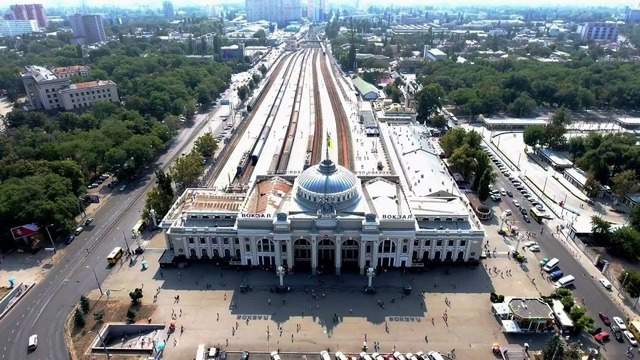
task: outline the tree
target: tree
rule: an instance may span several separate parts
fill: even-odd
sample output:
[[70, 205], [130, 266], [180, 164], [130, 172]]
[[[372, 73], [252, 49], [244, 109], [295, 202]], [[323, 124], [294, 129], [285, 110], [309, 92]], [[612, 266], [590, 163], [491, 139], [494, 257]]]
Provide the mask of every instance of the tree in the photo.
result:
[[181, 188], [185, 188], [194, 185], [202, 174], [204, 169], [203, 158], [198, 151], [193, 151], [187, 155], [183, 155], [178, 158], [171, 169], [170, 173], [175, 182], [181, 186]]
[[523, 93], [510, 104], [508, 108], [508, 112], [513, 116], [518, 117], [525, 117], [531, 115], [535, 109], [537, 105], [535, 100], [531, 98], [527, 93]]
[[635, 206], [631, 211], [629, 217], [629, 221], [632, 226], [637, 230], [640, 231], [640, 206]]
[[564, 342], [560, 336], [556, 335], [545, 344], [543, 351], [543, 360], [555, 360], [562, 359], [563, 357], [565, 346]]
[[86, 314], [89, 312], [90, 308], [90, 304], [88, 298], [84, 296], [81, 296], [80, 299], [80, 306], [83, 313]]
[[249, 91], [249, 90], [246, 85], [245, 87], [244, 85], [237, 89], [238, 96], [242, 102], [243, 101], [247, 98]]
[[417, 105], [417, 120], [422, 123], [425, 123], [442, 105], [442, 99], [444, 95], [444, 92], [441, 86], [437, 84], [429, 84], [421, 89], [416, 95]]
[[440, 138], [440, 144], [443, 150], [446, 157], [450, 157], [455, 150], [465, 142], [466, 132], [465, 128], [456, 127], [449, 130], [445, 135]]
[[[168, 212], [172, 205], [174, 198], [174, 193], [172, 185], [172, 179], [170, 175], [160, 170], [156, 170], [156, 186], [148, 193], [142, 217], [149, 224], [155, 224], [157, 220], [163, 217]], [[155, 213], [156, 218], [154, 220], [152, 209]]]
[[135, 305], [139, 304], [143, 296], [143, 293], [141, 288], [135, 288], [134, 290], [129, 293], [129, 295], [131, 299], [132, 304]]
[[476, 151], [475, 159], [474, 180], [472, 184], [472, 190], [477, 191], [480, 183], [480, 176], [488, 170], [493, 183], [495, 179], [495, 175], [493, 172], [491, 165], [491, 161], [487, 154], [481, 150]]
[[83, 315], [80, 309], [76, 308], [74, 314], [74, 324], [77, 329], [83, 328], [85, 325], [85, 320]]
[[95, 321], [99, 323], [100, 322], [102, 322], [104, 318], [105, 312], [104, 310], [102, 310], [95, 312], [93, 315]]
[[264, 64], [261, 64], [259, 68], [260, 73], [263, 75], [265, 75], [266, 74], [268, 70]]
[[601, 243], [608, 243], [610, 239], [611, 235], [611, 224], [602, 218], [598, 216], [592, 216], [591, 221], [592, 219], [592, 237], [597, 241]]
[[486, 200], [489, 196], [489, 185], [490, 185], [492, 181], [491, 176], [491, 171], [492, 170], [488, 169], [481, 175], [478, 188], [478, 196], [481, 201], [482, 201]]
[[611, 179], [613, 191], [621, 198], [622, 198], [628, 194], [636, 192], [639, 188], [638, 181], [636, 174], [634, 170], [625, 170], [613, 176]]
[[196, 150], [205, 158], [209, 158], [213, 156], [217, 150], [218, 146], [217, 142], [212, 133], [206, 133], [197, 139], [194, 145]]
[[439, 114], [438, 114], [430, 118], [430, 125], [436, 128], [444, 128], [447, 124], [447, 120], [443, 115]]
[[592, 198], [597, 197], [600, 191], [601, 185], [594, 177], [590, 175], [587, 179], [583, 190], [588, 197]]
[[618, 279], [623, 286], [625, 290], [632, 298], [636, 298], [640, 297], [640, 272], [634, 270], [626, 269], [620, 274]]
[[544, 145], [545, 143], [546, 131], [544, 126], [538, 125], [533, 125], [526, 128], [523, 134], [523, 139], [525, 144], [529, 146]]

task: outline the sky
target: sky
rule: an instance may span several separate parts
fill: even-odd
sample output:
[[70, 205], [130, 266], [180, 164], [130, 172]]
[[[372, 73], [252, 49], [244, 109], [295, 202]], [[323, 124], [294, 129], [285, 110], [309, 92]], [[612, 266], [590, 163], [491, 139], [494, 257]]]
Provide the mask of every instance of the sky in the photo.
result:
[[[532, 0], [527, 0], [526, 4], [532, 6], [556, 6], [560, 5], [565, 6], [629, 6], [636, 7], [640, 0]], [[401, 4], [407, 6], [432, 4], [437, 5], [446, 4], [454, 6], [459, 5], [512, 5], [519, 6], [523, 5], [523, 1], [513, 0], [403, 0]], [[121, 7], [134, 8], [147, 6], [153, 8], [155, 7], [160, 8], [163, 0], [85, 0], [87, 5], [93, 5], [97, 6], [110, 5]], [[1, 0], [0, 2], [15, 3], [42, 3], [46, 6], [79, 6], [82, 0]], [[224, 3], [229, 3], [242, 4], [245, 0], [172, 0], [174, 6], [189, 5], [199, 5], [203, 6]], [[383, 5], [392, 4], [398, 4], [397, 0], [360, 0], [362, 5], [375, 4]], [[355, 0], [329, 0], [329, 3], [340, 3], [353, 4]]]

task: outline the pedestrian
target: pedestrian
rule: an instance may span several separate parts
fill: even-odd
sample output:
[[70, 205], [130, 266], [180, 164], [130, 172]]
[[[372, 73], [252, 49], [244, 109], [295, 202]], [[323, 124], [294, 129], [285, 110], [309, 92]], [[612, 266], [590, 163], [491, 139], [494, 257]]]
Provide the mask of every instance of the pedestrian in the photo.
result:
[[219, 321], [220, 315], [221, 314], [217, 313], [217, 320], [215, 321]]
[[424, 338], [426, 343], [428, 343], [428, 337], [426, 334]]

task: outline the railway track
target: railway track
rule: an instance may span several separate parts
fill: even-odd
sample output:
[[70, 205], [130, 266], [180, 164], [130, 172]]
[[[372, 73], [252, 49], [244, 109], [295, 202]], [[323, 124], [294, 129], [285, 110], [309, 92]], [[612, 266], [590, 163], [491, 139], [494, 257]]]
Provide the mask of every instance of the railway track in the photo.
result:
[[216, 161], [213, 171], [211, 171], [206, 182], [207, 187], [212, 187], [215, 181], [224, 167], [233, 151], [241, 139], [243, 138], [247, 128], [256, 113], [255, 109], [258, 108], [273, 85], [274, 80], [278, 78], [284, 64], [291, 55], [290, 53], [281, 58], [271, 74], [266, 85], [260, 93], [250, 114], [243, 120], [234, 133], [229, 143], [223, 148]]
[[313, 68], [312, 72], [313, 76], [313, 87], [314, 109], [315, 116], [313, 136], [310, 160], [310, 165], [318, 164], [320, 162], [322, 153], [323, 124], [322, 119], [322, 112], [318, 79], [318, 74], [316, 70], [316, 66], [319, 54], [316, 50], [313, 59]]
[[[280, 85], [274, 101], [271, 105], [269, 112], [262, 127], [259, 135], [252, 147], [248, 156], [243, 156], [240, 163], [235, 177], [231, 187], [234, 188], [241, 188], [248, 183], [265, 146], [269, 136], [277, 114], [283, 99], [294, 69], [293, 66], [298, 60], [303, 52], [297, 52], [287, 65], [284, 74], [284, 79]], [[259, 103], [254, 110], [259, 109]]]
[[344, 167], [352, 171], [354, 170], [352, 151], [352, 142], [348, 119], [336, 88], [336, 86], [331, 77], [330, 71], [327, 65], [327, 61], [325, 56], [323, 56], [321, 62], [321, 70], [327, 89], [332, 109], [336, 120], [338, 153], [338, 163]]
[[299, 116], [301, 101], [304, 85], [307, 62], [309, 51], [305, 50], [304, 53], [296, 87], [296, 91], [294, 97], [294, 103], [287, 128], [286, 135], [279, 153], [275, 155], [277, 161], [274, 161], [276, 173], [282, 173], [286, 172], [291, 155], [292, 150], [298, 125]]

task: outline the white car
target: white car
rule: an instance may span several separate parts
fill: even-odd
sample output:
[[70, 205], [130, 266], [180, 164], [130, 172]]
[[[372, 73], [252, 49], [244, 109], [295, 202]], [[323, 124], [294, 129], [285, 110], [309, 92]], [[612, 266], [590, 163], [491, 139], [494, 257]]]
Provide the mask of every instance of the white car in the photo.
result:
[[621, 330], [627, 330], [627, 328], [623, 319], [619, 317], [615, 316], [611, 318], [613, 319], [612, 320], [620, 329]]
[[609, 280], [603, 277], [599, 279], [599, 281], [605, 289], [610, 290], [612, 289], [612, 285]]
[[277, 351], [272, 351], [270, 354], [271, 359], [274, 360], [281, 360], [281, 359]]
[[539, 245], [534, 245], [529, 247], [529, 250], [533, 252], [540, 252], [541, 249], [540, 249]]
[[637, 341], [631, 332], [627, 330], [623, 331], [624, 336], [626, 337], [629, 342], [631, 346], [637, 347], [638, 346], [638, 342]]
[[38, 345], [38, 335], [36, 334], [32, 334], [28, 339], [28, 348], [27, 348], [29, 352], [35, 351]]
[[515, 200], [513, 200], [513, 203], [515, 207], [519, 208], [520, 206], [520, 205], [519, 201]]

